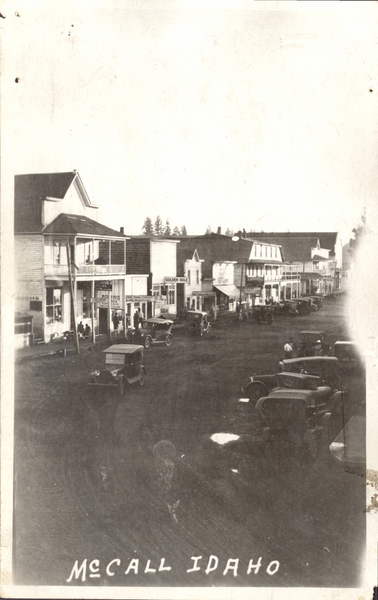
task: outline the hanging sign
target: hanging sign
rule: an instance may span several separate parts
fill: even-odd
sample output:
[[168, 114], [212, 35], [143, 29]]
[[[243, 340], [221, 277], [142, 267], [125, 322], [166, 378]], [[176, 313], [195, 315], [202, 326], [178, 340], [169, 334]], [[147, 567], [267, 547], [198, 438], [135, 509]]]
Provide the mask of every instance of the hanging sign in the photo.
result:
[[188, 278], [184, 276], [177, 277], [171, 276], [173, 277], [164, 277], [164, 283], [188, 283]]
[[100, 280], [102, 281], [95, 281], [95, 289], [97, 290], [101, 290], [112, 291], [113, 287], [112, 285], [112, 281], [104, 281]]

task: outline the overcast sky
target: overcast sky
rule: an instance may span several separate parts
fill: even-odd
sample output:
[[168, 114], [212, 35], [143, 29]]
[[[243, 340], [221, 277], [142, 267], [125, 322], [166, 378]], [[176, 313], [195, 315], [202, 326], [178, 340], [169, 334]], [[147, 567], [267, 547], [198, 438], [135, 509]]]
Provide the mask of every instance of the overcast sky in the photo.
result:
[[92, 200], [100, 205], [99, 221], [114, 228], [125, 227], [125, 233], [140, 234], [145, 216], [169, 218], [172, 226], [185, 224], [189, 234], [203, 234], [208, 226], [261, 231], [338, 230], [346, 243], [365, 206], [368, 212], [376, 202], [378, 145], [377, 76], [378, 52], [378, 10], [375, 2], [260, 2], [228, 3], [241, 9], [208, 9], [222, 2], [123, 2], [115, 0], [84, 2], [76, 0], [19, 0], [16, 17], [11, 0], [5, 2], [2, 28], [13, 42], [11, 57], [4, 61], [6, 98], [2, 121], [6, 123], [7, 175], [78, 170]]

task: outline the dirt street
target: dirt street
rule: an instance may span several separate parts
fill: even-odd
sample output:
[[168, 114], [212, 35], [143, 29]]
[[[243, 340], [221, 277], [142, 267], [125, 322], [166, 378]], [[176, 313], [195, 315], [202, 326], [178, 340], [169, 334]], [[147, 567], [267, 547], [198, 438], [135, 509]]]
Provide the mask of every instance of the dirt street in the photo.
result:
[[[257, 447], [238, 448], [232, 457], [209, 438], [214, 433], [248, 434], [254, 427], [255, 414], [248, 403], [240, 402], [242, 384], [252, 373], [274, 373], [288, 337], [297, 340], [302, 329], [324, 329], [331, 347], [336, 340], [349, 340], [342, 299], [326, 299], [321, 311], [294, 318], [278, 316], [271, 325], [230, 321], [215, 323], [208, 335], [197, 339], [177, 329], [171, 347], [154, 346], [143, 353], [147, 376], [144, 386], [135, 385], [122, 397], [110, 390], [96, 395], [86, 383], [89, 371], [102, 367], [104, 346], [82, 350], [80, 355], [52, 356], [16, 364], [15, 435], [15, 481], [14, 566], [16, 584], [52, 585], [289, 586], [357, 587], [365, 539], [365, 479], [338, 464], [325, 446], [313, 464], [296, 460], [289, 452], [278, 469]], [[346, 393], [346, 417], [364, 413], [364, 378], [359, 372], [342, 372]]]

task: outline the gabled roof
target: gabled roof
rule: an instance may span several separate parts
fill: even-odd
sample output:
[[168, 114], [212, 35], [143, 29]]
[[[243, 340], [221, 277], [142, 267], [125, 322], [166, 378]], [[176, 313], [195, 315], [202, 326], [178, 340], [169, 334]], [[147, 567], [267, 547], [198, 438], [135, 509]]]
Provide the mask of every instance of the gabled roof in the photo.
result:
[[45, 234], [53, 234], [86, 235], [100, 237], [115, 237], [124, 239], [128, 236], [119, 232], [97, 222], [83, 215], [75, 215], [62, 213], [52, 221], [49, 225], [45, 227], [42, 233]]
[[24, 233], [29, 232], [40, 233], [43, 227], [42, 216], [42, 204], [44, 200], [58, 201], [63, 199], [74, 182], [78, 189], [81, 197], [85, 205], [92, 208], [98, 208], [90, 200], [79, 174], [76, 170], [71, 172], [57, 173], [29, 174], [15, 175], [15, 184], [14, 213], [15, 233]]
[[185, 273], [184, 264], [187, 260], [191, 260], [195, 257], [198, 261], [200, 260], [196, 249], [191, 249], [183, 247], [179, 244], [177, 247], [177, 276], [184, 276]]
[[217, 262], [240, 262], [244, 263], [248, 262], [251, 251], [253, 245], [253, 241], [241, 238], [237, 241], [233, 241], [231, 237], [227, 235], [212, 233], [194, 237], [181, 238], [180, 247], [192, 250], [197, 249], [199, 258], [204, 260], [202, 267], [202, 273], [204, 277], [211, 277], [212, 273], [212, 263]]
[[286, 261], [290, 262], [303, 261], [311, 261], [311, 249], [317, 247], [319, 237], [315, 234], [310, 234], [303, 236], [295, 235], [291, 237], [285, 234], [277, 233], [254, 233], [248, 234], [261, 241], [275, 243], [282, 246], [284, 256]]
[[277, 238], [283, 239], [308, 238], [318, 237], [320, 243], [320, 247], [326, 249], [330, 250], [332, 254], [335, 253], [335, 248], [338, 232], [250, 232], [245, 235], [250, 239], [261, 239], [273, 241]]

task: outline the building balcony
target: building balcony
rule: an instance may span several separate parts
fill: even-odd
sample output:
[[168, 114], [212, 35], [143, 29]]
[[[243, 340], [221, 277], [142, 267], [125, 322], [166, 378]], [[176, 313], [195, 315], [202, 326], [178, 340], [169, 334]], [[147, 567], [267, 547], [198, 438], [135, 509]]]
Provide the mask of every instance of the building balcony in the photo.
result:
[[[76, 276], [97, 276], [126, 275], [126, 265], [95, 264], [84, 264], [78, 266], [72, 270]], [[68, 278], [68, 265], [62, 265], [44, 264], [44, 273], [46, 277], [57, 277]]]

